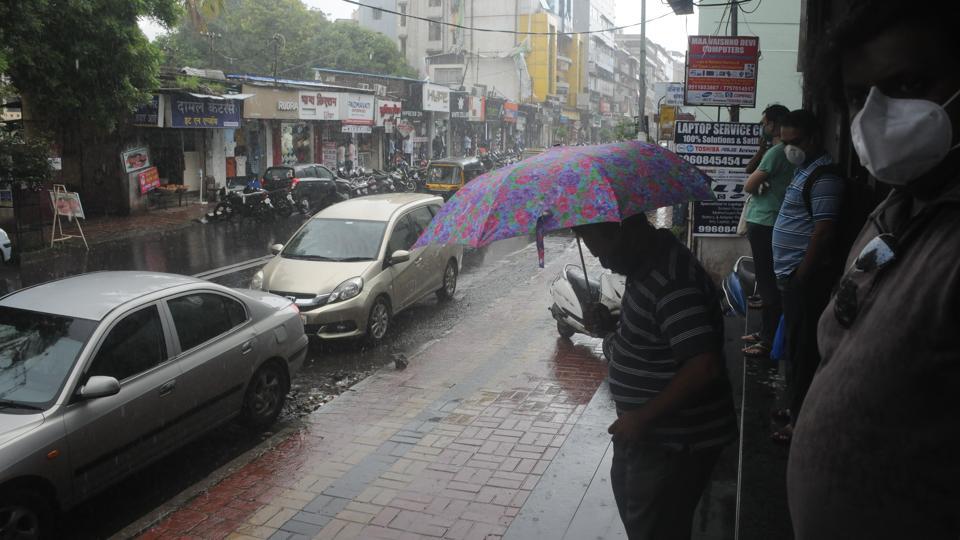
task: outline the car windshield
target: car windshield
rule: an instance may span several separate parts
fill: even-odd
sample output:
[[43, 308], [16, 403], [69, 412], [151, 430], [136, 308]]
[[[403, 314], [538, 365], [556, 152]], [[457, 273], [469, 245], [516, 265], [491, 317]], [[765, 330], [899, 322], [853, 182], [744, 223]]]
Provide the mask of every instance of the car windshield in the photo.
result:
[[432, 183], [454, 185], [459, 185], [460, 181], [459, 168], [454, 166], [431, 166], [429, 170], [429, 181]]
[[288, 179], [292, 179], [294, 176], [294, 169], [286, 167], [273, 167], [266, 170], [263, 177], [268, 180], [274, 181]]
[[95, 321], [79, 319], [0, 306], [0, 410], [43, 410], [53, 402], [63, 386], [81, 350], [97, 326]]
[[334, 219], [311, 219], [294, 236], [283, 250], [281, 256], [285, 258], [298, 259], [337, 261], [343, 262], [373, 260], [377, 260], [387, 222], [376, 221]]

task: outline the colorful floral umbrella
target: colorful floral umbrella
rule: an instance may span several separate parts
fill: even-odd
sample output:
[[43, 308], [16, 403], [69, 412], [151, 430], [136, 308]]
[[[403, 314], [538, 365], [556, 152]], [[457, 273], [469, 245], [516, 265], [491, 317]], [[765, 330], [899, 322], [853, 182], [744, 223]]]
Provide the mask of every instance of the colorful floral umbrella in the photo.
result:
[[537, 233], [541, 268], [543, 264], [542, 236], [544, 232], [601, 222], [618, 222], [638, 213], [695, 200], [713, 200], [709, 178], [697, 168], [661, 146], [637, 141], [628, 141], [601, 145], [556, 147], [538, 155], [478, 177], [461, 188], [442, 208], [415, 245], [460, 243], [471, 247], [480, 247], [501, 239]]

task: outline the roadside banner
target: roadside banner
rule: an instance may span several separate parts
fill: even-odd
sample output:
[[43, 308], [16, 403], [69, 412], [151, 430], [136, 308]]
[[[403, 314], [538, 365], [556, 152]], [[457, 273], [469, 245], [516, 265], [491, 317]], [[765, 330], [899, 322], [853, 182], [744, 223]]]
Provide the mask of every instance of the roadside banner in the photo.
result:
[[757, 70], [759, 55], [759, 38], [752, 36], [711, 36], [689, 36], [684, 104], [695, 106], [732, 106], [755, 107], [757, 82]]
[[711, 185], [717, 201], [694, 202], [693, 234], [699, 236], [735, 236], [746, 194], [743, 189], [747, 175], [745, 168], [757, 150], [760, 140], [762, 129], [760, 125], [755, 123], [705, 122], [675, 121], [675, 153], [687, 161], [697, 166], [712, 179]]

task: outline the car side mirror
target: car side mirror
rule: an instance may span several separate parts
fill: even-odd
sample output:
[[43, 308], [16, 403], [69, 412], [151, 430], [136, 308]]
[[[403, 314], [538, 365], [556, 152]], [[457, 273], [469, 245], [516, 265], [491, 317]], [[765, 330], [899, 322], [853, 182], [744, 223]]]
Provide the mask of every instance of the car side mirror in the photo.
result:
[[409, 261], [410, 259], [410, 252], [405, 250], [397, 250], [392, 254], [388, 260], [389, 264], [393, 265]]
[[93, 376], [88, 379], [87, 383], [80, 388], [78, 393], [80, 398], [85, 399], [93, 399], [110, 396], [118, 394], [120, 390], [120, 386], [119, 382], [116, 378], [107, 376]]
[[270, 246], [270, 251], [273, 255], [277, 255], [281, 252], [285, 245], [277, 243], [279, 244], [274, 244]]

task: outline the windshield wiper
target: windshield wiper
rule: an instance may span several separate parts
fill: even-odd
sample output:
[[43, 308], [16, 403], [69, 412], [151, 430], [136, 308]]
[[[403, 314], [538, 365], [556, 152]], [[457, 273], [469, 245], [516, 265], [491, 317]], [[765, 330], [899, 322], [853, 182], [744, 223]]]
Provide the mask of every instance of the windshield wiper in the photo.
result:
[[0, 399], [0, 409], [5, 408], [16, 408], [21, 409], [43, 411], [44, 408], [37, 406], [33, 405], [5, 399]]
[[307, 260], [326, 261], [337, 261], [338, 259], [321, 256], [317, 255], [295, 254], [290, 254], [284, 253], [285, 257], [293, 259]]
[[370, 261], [374, 260], [373, 258], [369, 257], [348, 257], [346, 258], [345, 258], [335, 259], [340, 262], [351, 262]]

